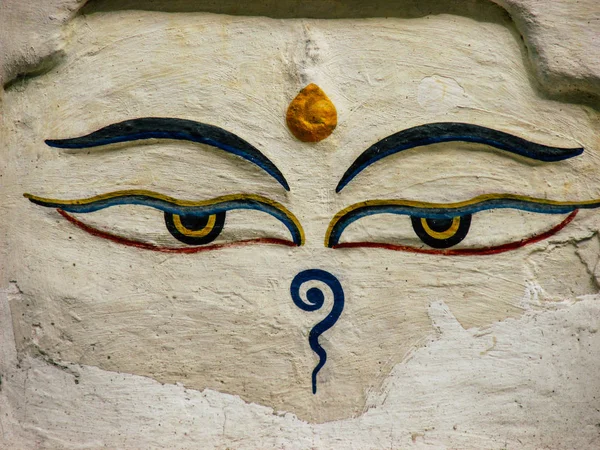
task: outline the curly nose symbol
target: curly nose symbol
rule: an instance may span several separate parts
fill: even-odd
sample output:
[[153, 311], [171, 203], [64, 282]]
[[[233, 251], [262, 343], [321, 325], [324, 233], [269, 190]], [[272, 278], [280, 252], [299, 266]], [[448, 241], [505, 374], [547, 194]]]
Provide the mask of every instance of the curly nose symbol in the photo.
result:
[[333, 326], [341, 315], [344, 305], [344, 293], [341, 284], [337, 278], [327, 271], [316, 269], [311, 269], [300, 272], [296, 275], [292, 281], [290, 288], [290, 292], [295, 305], [305, 311], [312, 311], [319, 310], [324, 304], [325, 297], [322, 290], [317, 287], [310, 288], [306, 293], [306, 302], [300, 297], [300, 289], [303, 284], [310, 281], [319, 281], [324, 283], [332, 290], [334, 304], [330, 313], [320, 322], [315, 325], [311, 330], [309, 334], [309, 344], [311, 348], [319, 357], [319, 362], [314, 369], [312, 373], [312, 388], [313, 394], [316, 394], [316, 378], [319, 371], [325, 364], [327, 359], [327, 353], [319, 343], [319, 336]]

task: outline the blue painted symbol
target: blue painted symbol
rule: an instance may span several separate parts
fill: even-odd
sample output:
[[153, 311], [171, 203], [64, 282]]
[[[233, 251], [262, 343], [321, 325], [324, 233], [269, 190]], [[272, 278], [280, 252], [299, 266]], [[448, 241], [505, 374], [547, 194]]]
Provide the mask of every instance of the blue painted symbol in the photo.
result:
[[320, 335], [332, 327], [336, 322], [342, 313], [344, 305], [344, 293], [341, 284], [337, 278], [329, 272], [317, 269], [310, 269], [301, 272], [296, 275], [293, 280], [290, 287], [290, 292], [295, 305], [305, 311], [315, 311], [320, 309], [324, 304], [325, 297], [322, 290], [317, 287], [312, 287], [307, 290], [306, 295], [306, 302], [300, 297], [300, 288], [305, 282], [312, 281], [319, 281], [324, 283], [332, 290], [334, 305], [327, 317], [313, 327], [309, 334], [309, 343], [311, 348], [319, 357], [319, 362], [314, 369], [312, 373], [312, 388], [313, 394], [317, 393], [316, 378], [319, 371], [325, 364], [327, 359], [327, 353], [320, 344], [318, 340]]

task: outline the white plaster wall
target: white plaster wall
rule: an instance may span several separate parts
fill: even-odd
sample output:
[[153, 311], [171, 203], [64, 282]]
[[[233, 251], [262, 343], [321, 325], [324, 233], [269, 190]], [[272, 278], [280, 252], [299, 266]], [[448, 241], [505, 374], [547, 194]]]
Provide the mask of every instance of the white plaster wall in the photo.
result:
[[[201, 448], [369, 449], [382, 448], [505, 448], [598, 449], [600, 414], [597, 409], [600, 390], [596, 381], [599, 369], [598, 297], [586, 297], [574, 303], [563, 302], [543, 311], [529, 311], [521, 319], [502, 322], [484, 330], [465, 330], [442, 303], [432, 303], [428, 311], [439, 332], [438, 336], [394, 369], [383, 392], [370, 398], [368, 409], [357, 418], [315, 425], [296, 419], [294, 415], [243, 402], [237, 397], [208, 390], [200, 392], [177, 385], [161, 384], [147, 378], [105, 371], [87, 366], [55, 367], [39, 359], [18, 360], [14, 348], [4, 344], [2, 356], [4, 364], [10, 368], [3, 377], [3, 416], [2, 427], [4, 448], [123, 448], [127, 449], [168, 448], [178, 449]], [[2, 338], [9, 342], [12, 338], [10, 321], [4, 321]], [[4, 296], [19, 295], [13, 289]], [[4, 305], [3, 317], [9, 316]]]
[[[24, 337], [37, 317], [21, 304], [48, 287], [23, 271], [36, 265], [20, 259], [25, 240], [15, 232], [35, 233], [32, 223], [19, 228], [14, 217], [26, 217], [33, 210], [19, 198], [24, 190], [67, 195], [71, 190], [60, 183], [60, 162], [38, 152], [34, 139], [61, 130], [60, 119], [81, 117], [76, 108], [41, 126], [42, 112], [53, 100], [70, 101], [52, 72], [22, 88], [13, 86], [3, 97], [3, 138], [9, 143], [2, 166], [4, 207], [3, 237], [0, 368], [0, 422], [5, 448], [402, 448], [595, 448], [600, 447], [598, 302], [596, 266], [598, 257], [597, 220], [590, 212], [574, 230], [531, 252], [527, 283], [520, 278], [518, 267], [496, 291], [498, 305], [479, 313], [461, 303], [425, 295], [418, 322], [429, 331], [387, 370], [375, 388], [365, 391], [359, 412], [332, 414], [341, 420], [318, 424], [329, 416], [314, 410], [323, 404], [302, 409], [303, 402], [291, 403], [304, 420], [283, 408], [270, 409], [260, 389], [249, 396], [262, 405], [210, 389], [193, 390], [177, 384], [162, 384], [152, 379], [74, 362], [73, 352], [64, 360], [52, 353], [55, 343], [64, 341], [61, 336], [39, 335], [44, 353], [31, 353], [13, 336]], [[493, 23], [484, 25], [508, 57], [486, 60], [490, 74], [506, 75], [510, 99], [486, 101], [485, 89], [461, 71], [460, 63], [430, 72], [414, 68], [412, 86], [399, 87], [389, 83], [391, 72], [383, 66], [368, 86], [394, 86], [393, 94], [382, 89], [360, 90], [362, 80], [352, 80], [352, 64], [346, 68], [349, 81], [336, 85], [335, 80], [345, 80], [303, 60], [304, 49], [290, 50], [292, 63], [276, 70], [295, 74], [282, 96], [270, 95], [265, 111], [284, 110], [287, 100], [306, 82], [317, 81], [335, 101], [342, 121], [336, 137], [324, 143], [323, 152], [356, 144], [352, 152], [341, 157], [346, 165], [375, 138], [366, 133], [374, 126], [382, 137], [397, 130], [384, 113], [378, 119], [375, 110], [391, 111], [394, 96], [413, 95], [408, 106], [420, 115], [413, 119], [472, 118], [477, 111], [478, 120], [555, 145], [583, 144], [590, 159], [566, 165], [561, 171], [539, 168], [535, 179], [527, 179], [528, 171], [502, 159], [502, 163], [521, 174], [519, 187], [538, 197], [553, 190], [544, 182], [552, 177], [562, 198], [597, 197], [597, 114], [594, 110], [546, 99], [527, 80], [527, 63], [514, 57], [525, 54], [509, 24]], [[598, 12], [595, 5], [556, 3], [553, 10], [540, 11], [524, 2], [504, 5], [536, 51], [527, 53], [535, 65], [539, 82], [551, 89], [563, 83], [567, 90], [597, 93], [598, 68], [593, 31], [564, 28], [566, 15], [593, 18]], [[161, 23], [162, 15], [119, 13], [106, 22], [100, 17], [77, 19], [67, 28], [52, 27], [40, 8], [34, 11], [35, 37], [30, 46], [19, 44], [25, 33], [15, 31], [19, 7], [4, 3], [3, 13], [12, 13], [11, 37], [3, 37], [5, 82], [59, 48], [64, 55], [54, 74], [74, 70], [91, 49], [81, 33], [114, 33], [114, 40], [138, 26], [138, 18]], [[286, 138], [282, 115], [274, 114], [266, 123], [257, 116], [242, 130], [265, 145], [265, 153], [277, 158], [276, 142]], [[308, 226], [308, 233], [318, 237], [329, 213], [345, 205], [340, 202], [332, 210], [328, 202], [316, 213], [320, 220]], [[311, 33], [325, 56], [334, 44], [326, 27]], [[426, 20], [467, 30], [473, 25], [467, 18], [433, 17]], [[427, 177], [435, 184], [425, 192], [442, 202], [451, 200], [433, 173]], [[197, 102], [168, 105], [171, 114], [186, 112], [198, 119]], [[58, 318], [63, 314], [41, 296], [36, 311]], [[123, 119], [140, 114], [130, 97], [117, 110]], [[86, 86], [74, 76], [71, 87], [90, 97], [103, 83]], [[313, 355], [302, 336], [297, 344], [307, 369], [311, 367]], [[92, 130], [89, 120], [105, 121], [91, 112], [70, 134]], [[252, 184], [263, 193], [274, 193], [274, 187], [253, 175]], [[61, 251], [63, 237], [59, 228], [51, 230], [53, 251]], [[424, 193], [410, 178], [402, 188], [410, 197]], [[302, 153], [303, 146], [291, 143], [301, 159], [319, 161], [319, 153]], [[34, 159], [42, 157], [45, 171], [55, 168], [57, 174], [49, 178], [35, 168]], [[393, 193], [396, 172], [385, 173], [383, 187]], [[309, 185], [307, 191], [324, 189], [335, 175]], [[305, 320], [307, 330], [314, 321], [298, 311], [289, 321]], [[506, 182], [500, 175], [488, 185], [501, 191]], [[358, 365], [360, 377], [372, 377], [368, 365]], [[31, 162], [14, 164], [19, 152], [32, 158]], [[489, 155], [478, 164], [496, 164], [501, 158]], [[330, 358], [348, 348], [343, 344], [329, 350]], [[59, 24], [72, 17], [64, 3]], [[465, 196], [474, 195], [467, 182], [459, 187]], [[355, 119], [356, 103], [369, 120]], [[442, 83], [446, 87], [443, 99], [433, 87]], [[155, 91], [141, 85], [134, 96]], [[245, 86], [250, 94], [263, 79]], [[260, 137], [265, 126], [273, 132], [268, 138]], [[128, 181], [133, 187], [142, 182], [141, 178]], [[157, 75], [155, 88], [160, 92], [161, 78]], [[510, 109], [518, 98], [519, 113]], [[362, 142], [351, 133], [361, 130]], [[77, 181], [83, 187], [85, 171]], [[208, 158], [213, 167], [222, 164]], [[319, 254], [315, 243], [311, 256]], [[234, 172], [237, 166], [222, 166]], [[172, 30], [182, 26], [175, 21]]]

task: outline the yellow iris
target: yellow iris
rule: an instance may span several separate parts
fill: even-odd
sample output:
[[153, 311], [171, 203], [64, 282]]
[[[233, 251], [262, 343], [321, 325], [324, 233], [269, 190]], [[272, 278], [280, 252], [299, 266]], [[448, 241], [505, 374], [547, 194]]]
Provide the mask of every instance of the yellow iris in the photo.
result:
[[184, 235], [198, 238], [202, 238], [208, 235], [213, 229], [216, 222], [216, 214], [210, 215], [206, 224], [205, 227], [200, 230], [192, 230], [187, 228], [182, 224], [180, 216], [173, 214], [173, 223], [178, 231]]
[[432, 237], [432, 238], [441, 240], [450, 238], [455, 235], [459, 228], [460, 224], [460, 217], [455, 217], [452, 219], [452, 223], [448, 229], [444, 231], [438, 232], [430, 228], [427, 222], [427, 219], [423, 218], [420, 219], [422, 226], [426, 233]]

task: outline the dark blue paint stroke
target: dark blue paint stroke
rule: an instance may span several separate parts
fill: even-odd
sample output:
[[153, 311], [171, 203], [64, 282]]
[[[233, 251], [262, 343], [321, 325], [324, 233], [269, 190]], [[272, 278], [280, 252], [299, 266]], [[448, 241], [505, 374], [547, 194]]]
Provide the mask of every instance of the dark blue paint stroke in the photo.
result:
[[533, 202], [523, 199], [510, 199], [503, 198], [484, 200], [475, 204], [452, 208], [426, 208], [402, 205], [370, 205], [358, 208], [346, 214], [333, 227], [329, 238], [328, 247], [337, 245], [344, 230], [352, 223], [364, 217], [379, 214], [394, 214], [412, 216], [428, 219], [449, 219], [459, 216], [474, 214], [481, 211], [495, 209], [512, 209], [545, 214], [568, 214], [577, 209], [592, 209], [600, 207], [600, 201], [592, 203], [571, 203], [567, 205], [556, 205]]
[[89, 213], [113, 206], [120, 205], [139, 205], [148, 206], [168, 213], [180, 215], [210, 215], [237, 209], [245, 209], [262, 211], [274, 217], [284, 224], [290, 232], [294, 243], [300, 246], [302, 240], [300, 231], [294, 222], [280, 210], [273, 206], [250, 199], [240, 199], [220, 202], [212, 205], [200, 206], [180, 206], [164, 200], [145, 195], [125, 195], [117, 197], [95, 201], [91, 203], [83, 204], [74, 204], [70, 205], [57, 202], [38, 201], [30, 198], [30, 201], [41, 206], [58, 208], [66, 212], [75, 213]]
[[46, 144], [52, 147], [74, 149], [88, 148], [123, 142], [151, 139], [166, 139], [183, 140], [200, 143], [215, 147], [243, 158], [258, 166], [278, 181], [286, 190], [290, 190], [288, 183], [278, 168], [263, 154], [251, 144], [232, 133], [215, 126], [185, 119], [153, 117], [148, 117], [129, 120], [109, 125], [87, 135], [75, 138], [54, 140], [45, 140]]
[[383, 158], [408, 149], [439, 143], [456, 141], [480, 143], [521, 156], [536, 160], [547, 162], [560, 161], [583, 154], [584, 148], [561, 148], [538, 144], [510, 134], [478, 125], [454, 122], [440, 122], [427, 124], [410, 128], [391, 135], [371, 146], [358, 157], [344, 174], [336, 188], [338, 193], [356, 176], [367, 167]]
[[319, 362], [314, 369], [312, 373], [312, 388], [313, 394], [316, 394], [317, 388], [317, 375], [321, 368], [325, 365], [327, 358], [326, 352], [319, 343], [319, 336], [332, 327], [336, 322], [342, 313], [344, 305], [344, 293], [341, 284], [337, 278], [329, 272], [318, 269], [309, 269], [301, 272], [296, 275], [293, 280], [290, 287], [290, 292], [295, 305], [305, 311], [314, 311], [320, 309], [324, 304], [324, 293], [318, 288], [314, 287], [309, 289], [306, 293], [306, 298], [307, 302], [304, 302], [300, 296], [300, 288], [303, 283], [310, 281], [322, 281], [332, 290], [334, 303], [331, 311], [327, 317], [313, 327], [309, 334], [309, 344], [311, 348], [319, 357]]

